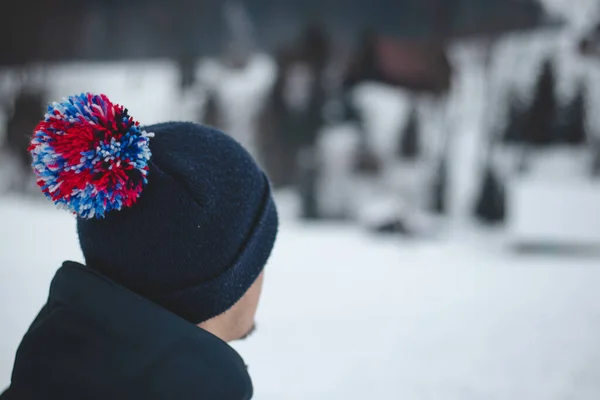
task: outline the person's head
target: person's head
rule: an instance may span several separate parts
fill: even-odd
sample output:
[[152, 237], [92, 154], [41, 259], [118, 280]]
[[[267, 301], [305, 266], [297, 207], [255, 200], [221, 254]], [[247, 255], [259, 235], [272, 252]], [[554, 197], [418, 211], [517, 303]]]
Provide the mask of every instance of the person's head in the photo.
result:
[[227, 341], [245, 336], [252, 328], [263, 279], [263, 269], [268, 259], [276, 237], [278, 220], [268, 181], [249, 154], [236, 142], [222, 132], [192, 123], [165, 123], [142, 128], [129, 117], [126, 110], [112, 103], [104, 96], [82, 94], [50, 107], [45, 119], [36, 129], [30, 148], [39, 186], [56, 204], [76, 214], [80, 245], [88, 267], [100, 271], [103, 275]]

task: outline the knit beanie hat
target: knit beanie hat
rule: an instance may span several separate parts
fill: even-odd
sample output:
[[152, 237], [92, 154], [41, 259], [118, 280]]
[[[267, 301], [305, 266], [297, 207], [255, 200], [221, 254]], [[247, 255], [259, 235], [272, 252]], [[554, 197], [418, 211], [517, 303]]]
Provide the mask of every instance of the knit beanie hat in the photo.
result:
[[50, 105], [43, 121], [37, 126], [30, 146], [37, 182], [44, 194], [59, 206], [76, 214], [79, 240], [87, 266], [195, 324], [205, 321], [228, 310], [243, 296], [259, 275], [268, 259], [276, 237], [278, 219], [268, 180], [249, 154], [234, 140], [220, 131], [193, 123], [172, 122], [142, 127], [128, 115], [127, 109], [112, 103], [106, 96], [84, 93]]

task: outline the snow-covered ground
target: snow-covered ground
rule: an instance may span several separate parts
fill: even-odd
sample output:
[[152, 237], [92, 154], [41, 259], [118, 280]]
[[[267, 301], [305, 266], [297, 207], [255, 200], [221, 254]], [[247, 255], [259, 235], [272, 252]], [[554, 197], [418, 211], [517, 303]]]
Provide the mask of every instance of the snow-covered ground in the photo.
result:
[[[436, 399], [579, 400], [600, 398], [600, 266], [595, 256], [519, 255], [509, 252], [500, 234], [467, 230], [448, 232], [446, 240], [425, 242], [375, 238], [352, 227], [341, 225], [303, 225], [290, 218], [293, 208], [287, 196], [279, 199], [283, 218], [281, 233], [267, 271], [264, 295], [259, 311], [257, 333], [245, 342], [234, 344], [248, 363], [255, 385], [255, 399]], [[1, 198], [0, 211], [0, 388], [8, 384], [14, 353], [23, 333], [45, 300], [50, 280], [63, 259], [81, 260], [72, 217], [44, 202]]]

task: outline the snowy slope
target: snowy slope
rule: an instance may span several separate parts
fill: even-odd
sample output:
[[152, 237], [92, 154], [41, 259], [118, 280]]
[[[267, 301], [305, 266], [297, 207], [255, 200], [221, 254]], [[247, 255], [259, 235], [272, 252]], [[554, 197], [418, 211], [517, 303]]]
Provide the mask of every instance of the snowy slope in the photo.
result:
[[[255, 383], [257, 400], [279, 399], [511, 399], [599, 399], [600, 395], [600, 295], [597, 289], [600, 278], [597, 258], [517, 256], [505, 251], [501, 238], [480, 232], [455, 232], [447, 242], [403, 242], [374, 238], [344, 225], [301, 225], [285, 217], [294, 210], [287, 200], [282, 204], [283, 224], [276, 249], [267, 269], [265, 290], [258, 317], [258, 333], [246, 342], [235, 344], [248, 364]], [[0, 328], [0, 388], [8, 383], [14, 352], [22, 334], [43, 303], [52, 274], [63, 259], [81, 259], [77, 245], [74, 222], [70, 216], [43, 203], [4, 199], [0, 203]]]

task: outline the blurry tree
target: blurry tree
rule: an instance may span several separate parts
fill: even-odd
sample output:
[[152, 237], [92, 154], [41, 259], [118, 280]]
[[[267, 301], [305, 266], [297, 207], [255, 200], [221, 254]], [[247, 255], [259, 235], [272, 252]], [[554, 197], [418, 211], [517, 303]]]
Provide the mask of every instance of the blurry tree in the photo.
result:
[[585, 87], [580, 86], [575, 96], [567, 106], [563, 109], [563, 122], [565, 129], [562, 138], [566, 143], [573, 145], [580, 145], [585, 144], [587, 138], [586, 131], [586, 104]]
[[[0, 2], [0, 64], [13, 64], [33, 59], [48, 61], [79, 59], [110, 60], [164, 58], [176, 59], [218, 52], [227, 33], [227, 22], [220, 15], [224, 0], [140, 0], [122, 1], [112, 0], [90, 1], [64, 0], [22, 0]], [[272, 50], [296, 35], [310, 22], [319, 23], [337, 37], [346, 37], [369, 27], [377, 28], [377, 34], [408, 39], [445, 41], [449, 39], [498, 36], [508, 31], [521, 31], [542, 25], [546, 16], [542, 5], [537, 0], [406, 0], [402, 1], [320, 0], [286, 1], [262, 0], [246, 0], [242, 3], [247, 7], [255, 24], [255, 37], [261, 47]], [[97, 27], [90, 27], [88, 16], [93, 8]]]
[[43, 113], [45, 103], [42, 91], [34, 87], [21, 88], [14, 101], [13, 111], [7, 121], [5, 143], [5, 147], [8, 152], [13, 155], [17, 163], [16, 176], [12, 176], [11, 180], [17, 185], [13, 188], [19, 190], [24, 190], [27, 182], [26, 177], [31, 174], [30, 163], [31, 165], [31, 157], [28, 150], [29, 144], [36, 126], [40, 120]]
[[414, 105], [410, 112], [406, 123], [401, 132], [399, 144], [397, 150], [397, 154], [400, 159], [407, 160], [414, 160], [418, 158], [421, 152], [420, 143], [420, 131], [418, 115], [416, 108]]
[[527, 126], [527, 114], [528, 110], [525, 104], [521, 101], [515, 93], [512, 93], [509, 97], [509, 102], [507, 119], [502, 136], [502, 140], [506, 143], [522, 143], [525, 139]]
[[277, 66], [277, 74], [273, 87], [259, 116], [258, 123], [258, 131], [263, 138], [262, 143], [268, 144], [269, 151], [263, 151], [265, 158], [265, 167], [273, 185], [277, 187], [292, 185], [297, 183], [296, 166], [297, 148], [293, 135], [287, 131], [290, 123], [290, 115], [291, 111], [285, 96], [288, 78], [286, 73], [291, 68], [295, 55], [289, 48], [278, 50], [274, 55]]
[[[307, 89], [304, 105], [297, 108], [291, 107], [291, 133], [295, 131], [295, 136], [292, 140], [296, 143], [297, 149], [296, 164], [298, 176], [298, 185], [301, 203], [301, 218], [306, 219], [317, 219], [321, 218], [317, 194], [317, 183], [321, 174], [321, 166], [317, 155], [316, 142], [317, 136], [324, 123], [324, 107], [326, 100], [325, 68], [329, 57], [329, 39], [324, 30], [316, 26], [310, 26], [305, 32], [301, 41], [299, 63], [290, 70], [288, 85], [288, 97], [295, 97], [290, 90], [295, 86], [292, 82], [297, 79], [297, 83], [304, 81]], [[302, 70], [307, 67], [308, 77]]]
[[539, 146], [550, 145], [553, 141], [553, 131], [555, 118], [557, 111], [557, 103], [555, 95], [555, 72], [551, 60], [546, 60], [543, 65], [535, 87], [531, 106], [528, 115], [525, 134], [526, 142]]
[[475, 216], [481, 221], [485, 223], [492, 224], [503, 222], [505, 218], [505, 209], [506, 205], [505, 190], [504, 186], [492, 165], [488, 165], [484, 173], [483, 182], [479, 196], [475, 206]]
[[448, 181], [448, 173], [447, 169], [448, 167], [447, 156], [444, 154], [438, 165], [434, 178], [433, 183], [431, 204], [431, 208], [434, 213], [441, 215], [445, 214], [448, 210], [447, 203]]

